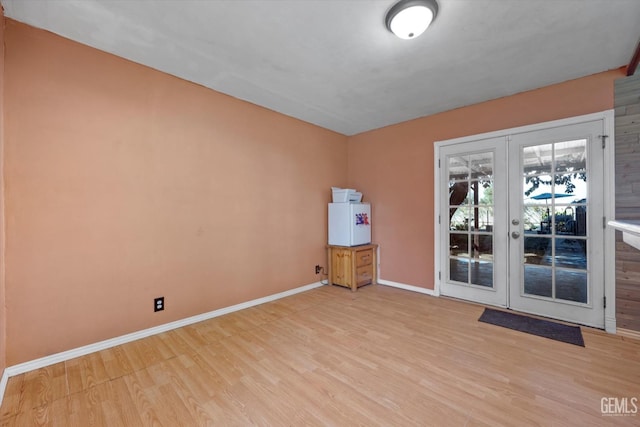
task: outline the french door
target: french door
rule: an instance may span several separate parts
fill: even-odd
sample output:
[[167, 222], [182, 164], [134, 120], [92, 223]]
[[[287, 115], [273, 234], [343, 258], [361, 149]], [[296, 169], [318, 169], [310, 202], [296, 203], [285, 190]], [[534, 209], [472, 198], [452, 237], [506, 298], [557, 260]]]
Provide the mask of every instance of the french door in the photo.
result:
[[497, 306], [507, 306], [508, 243], [507, 238], [507, 171], [506, 138], [494, 138], [466, 144], [445, 146], [441, 151], [440, 168], [443, 176], [440, 181], [447, 186], [447, 190], [441, 192], [441, 202], [440, 223], [442, 227], [441, 253], [448, 255], [442, 258], [444, 264], [441, 269], [442, 280], [441, 292], [446, 295]]
[[487, 139], [442, 146], [439, 151], [440, 213], [440, 292], [445, 295], [598, 327], [604, 327], [604, 253], [603, 150], [600, 137], [603, 133], [603, 119], [587, 122], [513, 134]]

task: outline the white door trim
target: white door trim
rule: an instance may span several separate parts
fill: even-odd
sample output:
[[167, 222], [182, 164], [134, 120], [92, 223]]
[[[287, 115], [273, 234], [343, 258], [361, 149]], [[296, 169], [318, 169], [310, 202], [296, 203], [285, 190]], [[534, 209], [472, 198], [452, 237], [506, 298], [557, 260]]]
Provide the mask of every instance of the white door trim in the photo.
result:
[[[615, 219], [615, 122], [615, 117], [614, 110], [608, 110], [601, 113], [604, 123], [605, 135], [608, 135], [604, 152], [604, 196], [603, 200], [604, 206], [604, 214], [607, 220]], [[609, 333], [616, 333], [616, 289], [615, 266], [615, 231], [612, 227], [607, 226], [604, 231], [604, 247], [605, 251], [604, 264], [604, 280], [605, 294], [607, 303], [605, 309], [605, 330]]]
[[[604, 168], [604, 210], [607, 220], [615, 218], [615, 160], [614, 109], [568, 118], [501, 130], [434, 142], [434, 237], [434, 295], [440, 295], [441, 277], [440, 268], [442, 259], [440, 251], [441, 231], [438, 219], [441, 209], [441, 188], [442, 184], [439, 171], [439, 161], [442, 147], [470, 142], [483, 139], [503, 137], [513, 134], [540, 130], [598, 120], [603, 120], [605, 132], [608, 136], [604, 154], [605, 161]], [[605, 330], [610, 333], [615, 333], [616, 329], [615, 290], [615, 235], [611, 227], [606, 227], [605, 232], [604, 288], [607, 301], [605, 312]]]

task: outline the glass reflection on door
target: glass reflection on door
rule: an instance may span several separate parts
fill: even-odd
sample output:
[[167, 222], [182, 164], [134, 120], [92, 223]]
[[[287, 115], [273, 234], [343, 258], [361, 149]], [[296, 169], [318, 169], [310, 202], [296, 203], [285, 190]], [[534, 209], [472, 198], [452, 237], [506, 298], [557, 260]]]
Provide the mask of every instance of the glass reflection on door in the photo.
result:
[[448, 229], [449, 257], [448, 280], [469, 286], [474, 285], [492, 289], [494, 285], [493, 260], [493, 232], [494, 220], [493, 181], [494, 159], [493, 151], [459, 156], [451, 156], [447, 158], [449, 189], [449, 225]]
[[523, 252], [524, 283], [521, 290], [523, 295], [547, 298], [585, 304], [589, 302], [587, 252], [589, 238], [587, 234], [588, 188], [587, 151], [587, 139], [580, 139], [523, 147], [521, 153], [523, 162], [522, 179], [522, 218], [524, 227]]

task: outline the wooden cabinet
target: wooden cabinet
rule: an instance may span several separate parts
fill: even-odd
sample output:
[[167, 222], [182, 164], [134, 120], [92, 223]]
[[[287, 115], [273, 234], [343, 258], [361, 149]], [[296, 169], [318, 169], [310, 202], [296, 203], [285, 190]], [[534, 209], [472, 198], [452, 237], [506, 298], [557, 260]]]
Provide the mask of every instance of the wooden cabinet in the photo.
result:
[[358, 287], [369, 284], [375, 284], [377, 279], [376, 277], [377, 265], [376, 259], [377, 255], [377, 244], [368, 244], [359, 246], [349, 247], [330, 245], [327, 246], [328, 258], [328, 279], [330, 284], [348, 287], [354, 292]]

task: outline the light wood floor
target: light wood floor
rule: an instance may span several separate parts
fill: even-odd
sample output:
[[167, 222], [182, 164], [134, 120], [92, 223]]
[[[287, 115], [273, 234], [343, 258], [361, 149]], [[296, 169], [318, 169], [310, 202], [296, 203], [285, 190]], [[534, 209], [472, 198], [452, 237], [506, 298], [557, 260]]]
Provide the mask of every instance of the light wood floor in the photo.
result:
[[601, 397], [640, 397], [640, 341], [583, 328], [586, 349], [478, 322], [483, 307], [448, 299], [431, 297], [380, 285], [361, 288], [355, 293], [341, 287], [325, 287], [10, 378], [0, 414], [0, 426], [233, 426], [260, 425], [271, 426], [326, 425], [345, 426], [426, 426], [569, 425], [573, 426], [640, 425], [640, 413], [634, 417], [602, 417]]

